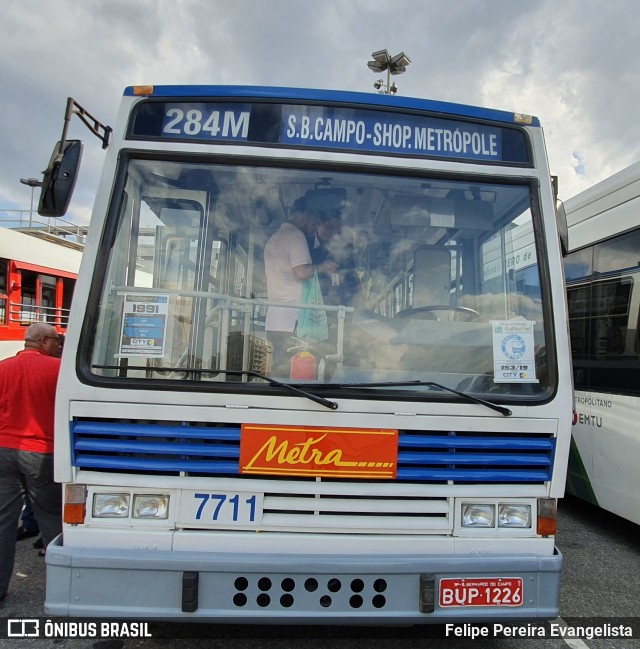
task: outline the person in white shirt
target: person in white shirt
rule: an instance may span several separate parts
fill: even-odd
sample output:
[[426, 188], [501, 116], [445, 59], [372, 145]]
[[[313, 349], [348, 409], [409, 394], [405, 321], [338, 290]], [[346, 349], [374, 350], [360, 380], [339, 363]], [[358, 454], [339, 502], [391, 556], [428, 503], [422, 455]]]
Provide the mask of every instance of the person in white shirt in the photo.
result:
[[[286, 303], [300, 303], [302, 292], [302, 282], [312, 277], [316, 269], [312, 262], [306, 238], [314, 235], [320, 223], [318, 215], [308, 212], [303, 196], [294, 202], [289, 218], [267, 242], [264, 251], [264, 257], [268, 300]], [[273, 348], [271, 375], [288, 378], [290, 359], [286, 349], [293, 343], [292, 336], [295, 332], [299, 309], [290, 307], [268, 306], [265, 329]]]

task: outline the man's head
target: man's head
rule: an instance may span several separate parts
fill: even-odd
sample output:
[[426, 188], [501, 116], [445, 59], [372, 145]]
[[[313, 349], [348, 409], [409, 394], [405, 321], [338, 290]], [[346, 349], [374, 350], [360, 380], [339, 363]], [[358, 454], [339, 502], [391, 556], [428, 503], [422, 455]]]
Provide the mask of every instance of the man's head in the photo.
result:
[[312, 236], [317, 230], [320, 223], [320, 219], [318, 215], [307, 210], [306, 202], [304, 197], [301, 197], [295, 200], [291, 209], [290, 222], [300, 229], [308, 237]]
[[42, 322], [38, 322], [30, 325], [25, 331], [25, 349], [37, 349], [50, 356], [59, 357], [62, 351], [62, 346], [60, 336], [56, 330], [52, 325]]

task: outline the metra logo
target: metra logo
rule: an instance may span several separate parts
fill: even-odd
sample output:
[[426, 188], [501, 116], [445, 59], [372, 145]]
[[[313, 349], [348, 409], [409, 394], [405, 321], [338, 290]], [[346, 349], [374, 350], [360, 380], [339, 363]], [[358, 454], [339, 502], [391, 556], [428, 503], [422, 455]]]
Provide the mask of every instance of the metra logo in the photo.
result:
[[242, 429], [240, 455], [240, 473], [280, 475], [294, 475], [310, 477], [337, 477], [393, 479], [396, 475], [397, 465], [398, 430], [306, 427], [243, 424]]

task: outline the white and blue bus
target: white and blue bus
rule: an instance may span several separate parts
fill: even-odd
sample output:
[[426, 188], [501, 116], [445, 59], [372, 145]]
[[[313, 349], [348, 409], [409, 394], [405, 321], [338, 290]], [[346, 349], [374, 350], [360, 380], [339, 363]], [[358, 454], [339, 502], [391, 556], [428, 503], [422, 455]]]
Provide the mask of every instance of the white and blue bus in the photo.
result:
[[[552, 618], [557, 616], [562, 557], [556, 546], [556, 499], [564, 493], [573, 404], [565, 290], [554, 194], [539, 120], [522, 114], [387, 95], [264, 87], [127, 87], [98, 191], [76, 292], [57, 399], [55, 479], [64, 484], [64, 531], [47, 552], [46, 612], [53, 615], [139, 617], [227, 622], [413, 624], [468, 620]], [[318, 219], [337, 215], [341, 231], [326, 245], [336, 267], [327, 284], [339, 288], [351, 277], [359, 294], [313, 302], [276, 300], [267, 290], [264, 249], [300, 199]], [[283, 337], [291, 365], [276, 367], [265, 316], [273, 306], [293, 310], [299, 324], [307, 310], [327, 331], [314, 339], [297, 329]], [[64, 209], [65, 191], [55, 180], [74, 176], [55, 169], [77, 145], [61, 140], [46, 179], [40, 210], [50, 214]]]
[[565, 261], [578, 419], [574, 429], [567, 481], [567, 491], [640, 525], [640, 473], [637, 468], [640, 457], [640, 307], [640, 163], [636, 163], [566, 201], [570, 251]]

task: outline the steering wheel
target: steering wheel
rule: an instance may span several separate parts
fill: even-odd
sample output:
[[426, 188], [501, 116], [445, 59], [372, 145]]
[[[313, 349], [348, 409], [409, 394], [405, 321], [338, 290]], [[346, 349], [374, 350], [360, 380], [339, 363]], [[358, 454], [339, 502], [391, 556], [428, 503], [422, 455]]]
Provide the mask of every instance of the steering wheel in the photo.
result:
[[[417, 316], [424, 314], [430, 314], [435, 315], [435, 311], [446, 311], [463, 313], [470, 316], [470, 320], [476, 320], [480, 319], [480, 313], [473, 308], [447, 305], [430, 305], [406, 309], [397, 313], [395, 317], [402, 318]], [[440, 320], [436, 315], [435, 320]]]

